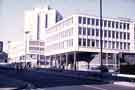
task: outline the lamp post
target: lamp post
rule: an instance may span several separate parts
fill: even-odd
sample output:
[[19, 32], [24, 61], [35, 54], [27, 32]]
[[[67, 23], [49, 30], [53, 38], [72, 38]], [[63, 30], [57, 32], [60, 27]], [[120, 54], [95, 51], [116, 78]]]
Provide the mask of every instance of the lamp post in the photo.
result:
[[27, 62], [26, 58], [27, 60], [27, 36], [29, 33], [29, 31], [26, 31], [25, 34], [25, 68], [27, 64], [26, 60]]
[[100, 0], [100, 64], [102, 68], [103, 64], [102, 56], [103, 56], [102, 50], [103, 46], [102, 37], [103, 32], [102, 27], [103, 23], [102, 25], [103, 21], [102, 23], [102, 0]]

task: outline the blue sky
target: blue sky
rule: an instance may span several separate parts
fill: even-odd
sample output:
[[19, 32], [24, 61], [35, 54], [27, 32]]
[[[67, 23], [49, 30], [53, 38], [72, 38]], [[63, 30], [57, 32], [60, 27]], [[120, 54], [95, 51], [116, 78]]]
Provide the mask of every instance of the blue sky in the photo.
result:
[[[99, 16], [99, 0], [0, 0], [0, 40], [4, 41], [4, 46], [5, 44], [4, 50], [8, 51], [7, 50], [7, 41], [14, 41], [23, 40], [23, 19], [24, 11], [27, 10], [37, 7], [37, 8], [48, 4], [49, 5], [53, 8], [57, 9], [60, 13], [62, 13], [64, 17], [67, 17], [73, 14], [79, 13], [83, 13], [93, 15]], [[103, 16], [108, 17], [123, 17], [135, 19], [135, 0], [103, 0]]]

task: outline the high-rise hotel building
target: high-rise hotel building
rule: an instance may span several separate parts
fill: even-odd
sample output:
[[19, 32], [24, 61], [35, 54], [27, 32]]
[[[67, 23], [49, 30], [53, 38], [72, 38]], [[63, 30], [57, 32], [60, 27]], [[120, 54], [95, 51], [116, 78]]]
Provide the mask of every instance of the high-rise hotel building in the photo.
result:
[[[100, 36], [101, 32], [100, 27], [100, 18], [95, 16], [83, 15], [72, 15], [72, 16], [61, 21], [50, 27], [46, 30], [45, 41], [46, 42], [45, 49], [45, 53], [47, 60], [50, 60], [51, 65], [57, 67], [61, 67], [61, 66], [66, 68], [70, 67], [75, 69], [79, 68], [78, 62], [81, 61], [85, 61], [89, 63], [88, 67], [100, 65], [100, 54], [99, 56], [100, 50]], [[135, 23], [132, 21], [128, 19], [118, 18], [106, 18], [104, 17], [102, 22], [103, 26], [102, 25], [103, 32], [102, 30], [103, 54], [103, 64], [108, 66], [108, 68], [113, 69], [115, 69], [119, 67], [120, 60], [119, 59], [119, 53], [134, 53], [135, 51]], [[58, 66], [55, 64], [58, 63]]]

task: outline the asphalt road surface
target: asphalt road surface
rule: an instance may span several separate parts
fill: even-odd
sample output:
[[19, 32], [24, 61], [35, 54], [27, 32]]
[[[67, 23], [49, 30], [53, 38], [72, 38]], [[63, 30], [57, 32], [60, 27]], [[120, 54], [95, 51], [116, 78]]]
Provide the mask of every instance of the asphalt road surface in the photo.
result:
[[135, 88], [130, 87], [122, 86], [111, 84], [104, 84], [100, 85], [85, 85], [71, 86], [58, 87], [48, 88], [43, 89], [45, 90], [135, 90]]

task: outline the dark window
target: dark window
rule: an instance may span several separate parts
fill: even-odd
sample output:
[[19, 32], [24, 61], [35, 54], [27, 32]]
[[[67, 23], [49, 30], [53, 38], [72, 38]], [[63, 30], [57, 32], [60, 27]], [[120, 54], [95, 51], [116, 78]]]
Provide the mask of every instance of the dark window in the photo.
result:
[[120, 39], [122, 39], [122, 32], [120, 32]]
[[114, 21], [112, 21], [112, 28], [114, 28]]
[[93, 28], [92, 30], [92, 36], [96, 35], [95, 34], [95, 30]]
[[127, 34], [127, 38], [129, 41], [130, 37], [130, 34], [128, 32]]
[[104, 37], [107, 37], [107, 30], [104, 30]]
[[126, 29], [126, 23], [123, 24], [123, 29]]
[[119, 34], [119, 32], [116, 32], [116, 37], [118, 40]]
[[90, 35], [90, 28], [87, 28], [87, 34]]
[[116, 42], [116, 48], [119, 49], [119, 42]]
[[83, 17], [79, 16], [79, 21], [78, 21], [80, 25], [82, 22], [82, 18]]
[[96, 41], [92, 40], [92, 47], [95, 47], [95, 42]]
[[87, 39], [87, 46], [90, 46], [90, 39]]
[[129, 30], [129, 22], [127, 25], [127, 30]]
[[111, 21], [108, 21], [108, 27], [111, 27]]
[[115, 31], [112, 31], [112, 38], [115, 38]]
[[130, 43], [128, 43], [128, 49], [130, 49]]
[[83, 39], [83, 46], [86, 46], [86, 39]]
[[89, 26], [90, 22], [90, 18], [87, 19], [87, 23]]
[[107, 48], [107, 41], [104, 41], [104, 48]]
[[96, 19], [96, 26], [100, 25], [99, 24], [99, 19]]
[[122, 29], [122, 23], [120, 23], [120, 29]]
[[83, 17], [83, 24], [86, 24], [86, 17]]
[[108, 37], [111, 37], [111, 31], [108, 31]]
[[121, 41], [120, 43], [120, 49], [122, 49], [122, 47], [123, 43]]
[[86, 35], [86, 29], [87, 28], [83, 27], [83, 35]]
[[126, 32], [124, 32], [124, 39], [126, 39]]
[[96, 36], [99, 36], [99, 29], [96, 29]]
[[124, 42], [124, 49], [126, 49], [126, 42]]
[[120, 23], [116, 22], [116, 28], [118, 28], [118, 24]]
[[80, 27], [79, 27], [79, 34], [80, 36], [82, 32], [82, 28]]
[[81, 43], [82, 39], [80, 37], [79, 39], [79, 46], [81, 46]]
[[45, 15], [45, 28], [49, 27], [48, 26], [48, 15]]
[[92, 18], [92, 25], [95, 25], [95, 20], [96, 19]]
[[107, 20], [104, 20], [104, 27], [108, 26], [107, 25]]
[[115, 42], [113, 40], [112, 45], [113, 50], [115, 47]]

